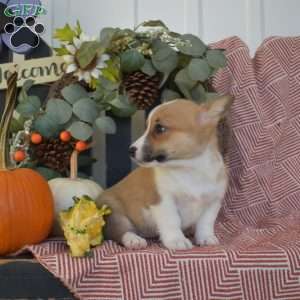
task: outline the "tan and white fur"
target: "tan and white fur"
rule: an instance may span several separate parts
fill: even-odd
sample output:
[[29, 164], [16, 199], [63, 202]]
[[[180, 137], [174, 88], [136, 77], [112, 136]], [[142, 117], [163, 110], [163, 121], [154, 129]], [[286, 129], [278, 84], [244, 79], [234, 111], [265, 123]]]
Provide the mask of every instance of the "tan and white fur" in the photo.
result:
[[130, 151], [132, 157], [140, 166], [121, 181], [101, 194], [97, 201], [98, 205], [107, 204], [112, 208], [113, 213], [108, 219], [106, 227], [106, 238], [115, 240], [128, 248], [135, 249], [142, 248], [147, 246], [146, 238], [159, 236], [164, 246], [170, 249], [188, 249], [193, 247], [192, 243], [183, 233], [191, 227], [194, 231], [194, 242], [198, 245], [214, 245], [219, 243], [214, 231], [214, 224], [220, 208], [227, 184], [226, 168], [218, 148], [217, 131], [217, 124], [231, 104], [231, 97], [224, 96], [205, 104], [199, 105], [187, 100], [179, 99], [158, 106], [150, 114], [147, 121], [147, 128], [144, 134], [131, 146]]

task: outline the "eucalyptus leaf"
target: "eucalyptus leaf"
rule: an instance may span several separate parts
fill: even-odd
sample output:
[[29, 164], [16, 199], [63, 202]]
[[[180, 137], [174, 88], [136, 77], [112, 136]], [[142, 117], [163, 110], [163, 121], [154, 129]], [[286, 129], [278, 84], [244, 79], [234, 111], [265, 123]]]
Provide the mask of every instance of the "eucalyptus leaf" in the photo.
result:
[[160, 40], [160, 39], [157, 38], [153, 40], [152, 43], [151, 48], [154, 53], [158, 51], [158, 50], [167, 46], [169, 45], [165, 43]]
[[146, 59], [145, 58], [145, 62], [144, 64], [141, 68], [141, 71], [145, 74], [149, 76], [154, 76], [156, 74], [156, 70], [153, 65], [151, 61], [152, 60]]
[[185, 34], [181, 36], [181, 39], [186, 42], [185, 45], [178, 46], [179, 51], [185, 54], [190, 55], [196, 57], [203, 56], [207, 48], [207, 47], [197, 36], [190, 34]]
[[115, 134], [117, 129], [115, 121], [110, 117], [108, 116], [101, 116], [95, 121], [95, 125], [96, 125], [98, 129], [107, 134]]
[[145, 63], [145, 59], [143, 55], [141, 53], [134, 49], [130, 49], [128, 50], [127, 50], [121, 54], [121, 67], [122, 71], [129, 73], [139, 70], [144, 64]]
[[168, 73], [164, 73], [163, 79], [162, 77], [159, 87], [160, 88], [162, 88], [164, 84], [165, 84], [168, 79], [170, 75], [170, 73], [166, 72]]
[[162, 93], [161, 98], [163, 102], [167, 102], [172, 100], [181, 98], [180, 94], [170, 89], [166, 89], [168, 88], [164, 89]]
[[168, 58], [172, 51], [174, 51], [170, 46], [166, 44], [161, 42], [162, 43], [157, 43], [156, 46], [157, 47], [156, 50], [154, 48], [154, 53], [153, 57], [155, 61], [162, 61]]
[[202, 59], [198, 59], [196, 58], [191, 60], [188, 66], [188, 73], [190, 78], [196, 81], [202, 81], [202, 82], [208, 79], [211, 73], [211, 70], [206, 60]]
[[83, 122], [79, 121], [77, 121], [73, 123], [68, 129], [71, 133], [72, 136], [76, 139], [85, 141], [91, 137], [93, 133], [93, 128], [87, 124]]
[[118, 92], [116, 91], [111, 91], [113, 92], [106, 93], [103, 100], [104, 103], [109, 104], [117, 97], [118, 97]]
[[195, 87], [197, 83], [197, 81], [192, 80], [189, 76], [188, 71], [186, 68], [181, 70], [176, 74], [175, 81], [175, 82], [179, 89], [187, 99], [192, 99], [191, 91], [193, 87]]
[[50, 99], [47, 103], [46, 109], [46, 113], [56, 122], [61, 125], [66, 123], [71, 119], [72, 115], [72, 109], [71, 105], [67, 102], [61, 99]]
[[73, 113], [82, 121], [86, 122], [93, 123], [97, 117], [99, 113], [97, 105], [94, 100], [93, 100], [89, 98], [83, 98], [76, 102], [73, 107]]
[[42, 136], [46, 137], [50, 137], [56, 134], [59, 129], [59, 126], [49, 115], [45, 114], [38, 117], [37, 118], [34, 122], [33, 125], [35, 131], [39, 132]]
[[112, 81], [102, 76], [100, 76], [98, 80], [99, 80], [100, 86], [104, 88], [106, 90], [111, 91], [115, 90], [119, 88], [119, 83], [117, 82]]
[[102, 29], [100, 33], [100, 41], [101, 43], [105, 48], [108, 47], [115, 34], [117, 30], [118, 29], [110, 27], [106, 27]]
[[17, 112], [22, 116], [26, 118], [29, 118], [36, 114], [40, 110], [41, 106], [41, 102], [38, 96], [28, 96], [26, 100], [18, 104], [16, 108]]
[[23, 102], [27, 100], [28, 96], [28, 90], [33, 86], [34, 82], [33, 80], [26, 80], [24, 83], [18, 96], [18, 102]]
[[170, 47], [168, 46], [161, 49], [154, 53], [152, 57], [152, 62], [155, 68], [159, 71], [163, 73], [171, 73], [177, 66], [178, 61], [178, 57], [177, 53]]
[[115, 116], [122, 117], [129, 117], [133, 115], [136, 111], [137, 110], [135, 106], [129, 102], [128, 97], [123, 95], [120, 95], [110, 102], [111, 108], [111, 110]]
[[197, 102], [202, 102], [206, 101], [207, 97], [206, 92], [202, 84], [200, 83], [199, 83], [191, 90], [192, 100], [193, 100]]
[[88, 93], [81, 85], [77, 84], [71, 84], [62, 89], [61, 93], [65, 100], [66, 100], [71, 104], [73, 104], [80, 99], [88, 97]]
[[226, 66], [226, 57], [223, 52], [222, 50], [216, 49], [210, 49], [212, 50], [208, 50], [206, 54], [207, 60], [209, 65], [214, 68], [221, 68]]
[[75, 55], [77, 61], [81, 69], [84, 69], [88, 67], [95, 58], [96, 56], [101, 55], [104, 51], [105, 50], [99, 41], [87, 41], [83, 42], [81, 46], [77, 51]]

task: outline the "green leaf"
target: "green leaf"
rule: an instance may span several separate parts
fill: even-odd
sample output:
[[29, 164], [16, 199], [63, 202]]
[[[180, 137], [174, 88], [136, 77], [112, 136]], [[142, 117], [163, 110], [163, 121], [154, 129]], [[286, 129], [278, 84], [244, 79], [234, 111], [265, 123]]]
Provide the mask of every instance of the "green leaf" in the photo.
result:
[[160, 40], [160, 39], [157, 38], [153, 40], [152, 43], [151, 47], [153, 52], [155, 53], [156, 52], [160, 49], [165, 47], [169, 45], [165, 43]]
[[152, 62], [155, 68], [159, 71], [166, 74], [170, 74], [177, 66], [178, 60], [178, 56], [177, 54], [172, 48], [165, 44], [165, 46], [157, 50], [152, 57]]
[[97, 117], [98, 117], [99, 113], [97, 105], [94, 100], [93, 100], [89, 98], [84, 98], [79, 100], [74, 104], [73, 109], [73, 113], [82, 121], [90, 123], [93, 123]]
[[63, 176], [58, 172], [52, 169], [44, 167], [38, 167], [34, 169], [48, 181], [55, 178], [59, 178]]
[[162, 77], [159, 87], [160, 88], [162, 88], [167, 81], [170, 75], [170, 73], [164, 73], [163, 79]]
[[72, 136], [76, 139], [85, 141], [91, 137], [93, 133], [93, 128], [87, 124], [83, 122], [79, 121], [77, 121], [73, 123], [68, 129], [71, 133]]
[[69, 53], [69, 51], [64, 47], [60, 47], [62, 48], [52, 48], [55, 50], [56, 54], [56, 55], [61, 56], [70, 54]]
[[18, 133], [16, 132], [20, 131], [24, 129], [24, 123], [26, 119], [20, 115], [18, 117], [14, 117], [11, 121], [10, 126], [10, 133]]
[[116, 123], [115, 122], [111, 117], [107, 116], [101, 116], [95, 121], [95, 125], [96, 125], [98, 129], [107, 134], [115, 134], [117, 129], [116, 127]]
[[188, 73], [190, 78], [196, 81], [201, 81], [203, 82], [208, 79], [211, 73], [211, 70], [206, 60], [202, 59], [192, 59], [189, 64], [188, 67]]
[[162, 27], [166, 29], [168, 29], [168, 27], [160, 20], [148, 20], [150, 21], [146, 21], [142, 23], [142, 26], [147, 27]]
[[63, 28], [59, 28], [55, 30], [54, 37], [55, 39], [59, 39], [58, 40], [72, 43], [74, 38], [75, 37], [77, 36], [76, 31], [75, 31], [71, 28], [69, 24], [66, 24]]
[[156, 42], [154, 45], [154, 53], [153, 57], [155, 61], [162, 61], [168, 58], [172, 51], [174, 51], [170, 46], [165, 43], [161, 42]]
[[164, 89], [161, 96], [162, 102], [167, 102], [175, 99], [179, 99], [181, 98], [180, 94], [172, 90], [165, 88], [167, 89]]
[[143, 66], [145, 62], [145, 58], [144, 57], [141, 53], [134, 49], [131, 49], [127, 50], [121, 54], [121, 68], [123, 72], [125, 72], [130, 73], [138, 70]]
[[18, 96], [18, 102], [23, 102], [27, 100], [28, 96], [28, 90], [33, 86], [34, 82], [33, 80], [26, 80], [24, 83]]
[[106, 90], [111, 91], [113, 91], [119, 88], [119, 83], [117, 82], [112, 81], [102, 76], [100, 76], [98, 80], [99, 80], [99, 82], [100, 86]]
[[105, 48], [108, 47], [115, 34], [117, 30], [118, 29], [110, 27], [106, 27], [102, 29], [100, 33], [100, 41], [101, 43]]
[[214, 49], [210, 50], [208, 50], [206, 54], [207, 59], [208, 63], [211, 67], [216, 68], [216, 69], [221, 68], [226, 66], [226, 57], [223, 52], [222, 50]]
[[43, 115], [38, 117], [34, 122], [33, 126], [35, 130], [35, 131], [39, 132], [42, 136], [46, 137], [50, 137], [54, 135], [58, 132], [59, 128], [59, 126], [49, 115], [45, 114]]
[[207, 97], [206, 92], [204, 88], [201, 83], [199, 83], [191, 90], [192, 100], [195, 100], [197, 102], [202, 102], [206, 101]]
[[76, 102], [80, 99], [88, 97], [88, 93], [81, 85], [77, 84], [71, 84], [62, 89], [61, 93], [65, 100], [67, 100], [70, 104], [74, 104]]
[[79, 20], [77, 20], [76, 23], [75, 30], [77, 34], [77, 36], [80, 36], [82, 32], [82, 30]]
[[102, 46], [100, 42], [96, 41], [87, 41], [82, 43], [81, 47], [77, 51], [75, 55], [75, 57], [81, 69], [84, 69], [88, 67], [92, 62], [95, 58], [97, 56], [99, 56], [104, 53], [104, 49], [105, 50]]
[[71, 105], [67, 102], [63, 100], [59, 99], [50, 99], [47, 103], [46, 109], [46, 113], [50, 116], [52, 120], [61, 125], [66, 123], [71, 119], [72, 115], [72, 109]]
[[176, 74], [175, 81], [176, 84], [180, 90], [187, 99], [192, 99], [192, 96], [190, 92], [192, 89], [197, 83], [197, 82], [193, 80], [189, 77], [188, 71], [186, 68], [181, 70]]
[[154, 76], [156, 74], [156, 70], [153, 65], [151, 61], [152, 60], [146, 59], [145, 58], [145, 62], [144, 64], [141, 68], [141, 71], [145, 74], [149, 76]]
[[186, 45], [178, 46], [178, 48], [182, 53], [196, 57], [202, 56], [206, 50], [208, 48], [207, 47], [197, 36], [190, 34], [185, 34], [181, 36], [181, 39], [186, 42]]
[[137, 110], [135, 106], [129, 102], [128, 97], [123, 95], [120, 95], [112, 101], [110, 103], [112, 109], [111, 109], [114, 115], [120, 117], [129, 117], [133, 115], [136, 111]]
[[26, 100], [26, 101], [19, 103], [16, 108], [17, 112], [21, 115], [26, 118], [30, 118], [31, 117], [39, 111], [41, 107], [41, 103], [40, 99], [36, 96], [28, 96]]

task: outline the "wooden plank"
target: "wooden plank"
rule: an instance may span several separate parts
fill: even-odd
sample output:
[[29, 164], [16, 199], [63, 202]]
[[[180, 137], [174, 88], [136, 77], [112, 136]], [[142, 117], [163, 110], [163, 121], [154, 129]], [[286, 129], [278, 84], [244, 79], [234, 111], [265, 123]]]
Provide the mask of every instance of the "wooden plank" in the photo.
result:
[[26, 258], [28, 259], [24, 258], [0, 258], [0, 266], [4, 265], [8, 263], [17, 263], [21, 262], [32, 263], [38, 263], [38, 261], [36, 259], [32, 258]]
[[7, 88], [7, 82], [8, 72], [14, 65], [18, 65], [18, 74], [19, 74], [17, 83], [18, 87], [23, 86], [24, 82], [29, 79], [34, 80], [36, 84], [41, 84], [46, 83], [53, 82], [61, 78], [64, 72], [64, 62], [62, 58], [58, 56], [51, 56], [49, 57], [36, 59], [32, 59], [18, 63], [13, 62], [5, 64], [0, 64], [0, 90], [3, 90]]

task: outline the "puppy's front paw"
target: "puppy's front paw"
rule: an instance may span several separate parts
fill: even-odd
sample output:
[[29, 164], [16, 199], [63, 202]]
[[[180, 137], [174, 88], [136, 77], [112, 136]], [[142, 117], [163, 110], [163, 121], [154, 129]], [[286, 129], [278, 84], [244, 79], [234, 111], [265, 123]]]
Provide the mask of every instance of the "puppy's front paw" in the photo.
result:
[[126, 232], [122, 237], [122, 243], [126, 248], [131, 249], [139, 249], [146, 248], [147, 246], [147, 241], [143, 238], [132, 232]]
[[218, 238], [214, 235], [211, 235], [207, 236], [199, 236], [197, 237], [196, 235], [196, 241], [197, 245], [201, 245], [203, 246], [208, 245], [206, 246], [213, 245], [218, 245], [219, 243], [219, 242]]
[[193, 246], [192, 242], [183, 235], [182, 236], [165, 239], [162, 241], [164, 246], [169, 249], [176, 250], [184, 250], [193, 248]]

